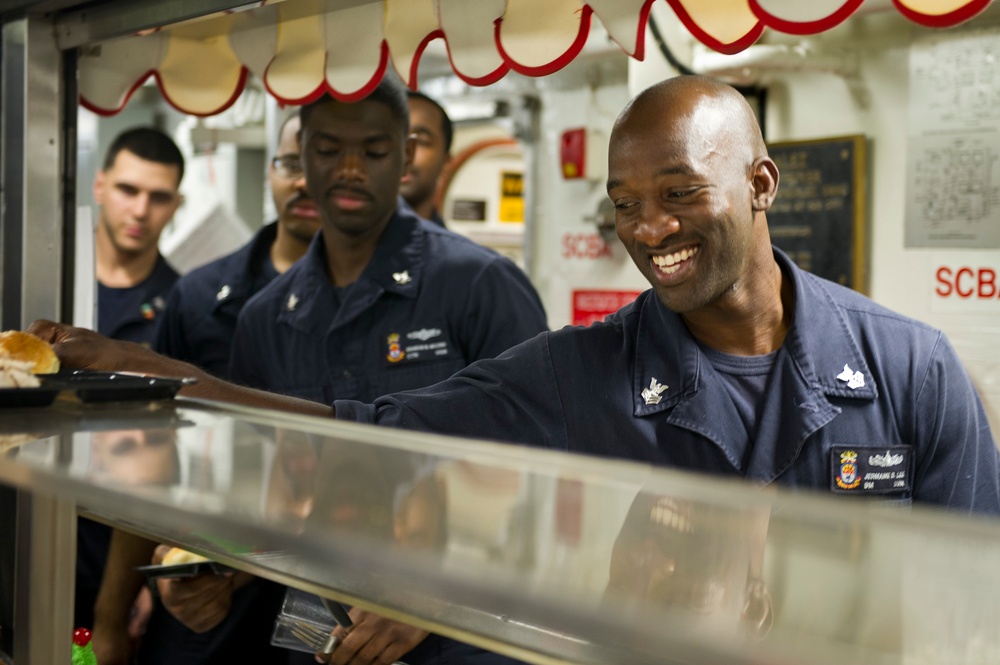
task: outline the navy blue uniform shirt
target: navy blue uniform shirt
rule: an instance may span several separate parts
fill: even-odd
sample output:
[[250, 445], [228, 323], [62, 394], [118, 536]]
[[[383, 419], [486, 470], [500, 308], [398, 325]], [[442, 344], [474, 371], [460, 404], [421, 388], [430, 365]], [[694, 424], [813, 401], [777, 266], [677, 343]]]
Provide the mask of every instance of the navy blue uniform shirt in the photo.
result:
[[[540, 335], [494, 359], [474, 364], [451, 379], [433, 387], [379, 399], [373, 404], [335, 401], [338, 418], [418, 430], [498, 440], [633, 460], [788, 486], [823, 490], [843, 496], [874, 496], [901, 502], [917, 501], [981, 513], [1000, 513], [1000, 457], [974, 386], [942, 332], [891, 311], [850, 290], [800, 270], [778, 249], [774, 254], [796, 295], [793, 321], [778, 355], [761, 408], [754, 441], [749, 440], [732, 398], [679, 316], [667, 310], [649, 290], [603, 323]], [[476, 418], [456, 417], [455, 404]]]
[[179, 277], [178, 273], [169, 265], [162, 255], [159, 255], [153, 271], [141, 284], [126, 288], [114, 288], [98, 283], [98, 332], [106, 337], [151, 345], [155, 342], [158, 328], [166, 306], [166, 298], [172, 287]]
[[[154, 343], [166, 304], [166, 297], [180, 275], [159, 254], [153, 270], [142, 283], [129, 288], [114, 288], [98, 283], [98, 332], [108, 337], [150, 345]], [[78, 525], [74, 619], [74, 626], [91, 628], [93, 623], [93, 608], [102, 577], [109, 547], [111, 527], [80, 517]]]
[[238, 316], [246, 302], [277, 275], [270, 258], [270, 249], [277, 236], [277, 222], [262, 227], [246, 245], [234, 252], [197, 269], [178, 280], [167, 299], [167, 306], [159, 331], [156, 348], [161, 353], [196, 365], [217, 376], [226, 378], [228, 373], [230, 350]]
[[322, 233], [318, 234], [303, 258], [249, 301], [240, 316], [232, 350], [231, 378], [235, 382], [275, 392], [327, 403], [339, 398], [370, 400], [385, 394], [429, 385], [444, 379], [478, 359], [492, 357], [546, 329], [546, 318], [540, 299], [524, 273], [507, 258], [420, 218], [401, 206], [388, 225], [368, 266], [356, 282], [342, 290], [330, 285]]

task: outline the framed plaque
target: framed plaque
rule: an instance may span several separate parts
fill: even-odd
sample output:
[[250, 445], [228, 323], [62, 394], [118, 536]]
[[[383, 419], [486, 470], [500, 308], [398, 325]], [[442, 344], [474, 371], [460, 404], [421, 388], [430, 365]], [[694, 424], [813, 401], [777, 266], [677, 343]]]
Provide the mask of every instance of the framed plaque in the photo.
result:
[[778, 193], [767, 215], [772, 243], [783, 250], [803, 269], [863, 293], [867, 292], [867, 142], [864, 136], [858, 135], [768, 144], [769, 154], [777, 165], [780, 176]]

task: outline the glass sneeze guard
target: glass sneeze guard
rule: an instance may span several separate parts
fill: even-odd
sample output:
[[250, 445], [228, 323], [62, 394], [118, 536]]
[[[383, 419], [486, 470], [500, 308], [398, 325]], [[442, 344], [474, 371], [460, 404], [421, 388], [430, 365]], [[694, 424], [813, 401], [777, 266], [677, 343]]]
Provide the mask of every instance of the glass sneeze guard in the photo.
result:
[[1000, 529], [995, 522], [924, 508], [906, 509], [885, 504], [765, 488], [626, 462], [307, 418], [186, 399], [138, 404], [83, 404], [61, 398], [49, 409], [4, 409], [0, 423], [0, 481], [35, 492], [73, 499], [87, 515], [158, 540], [182, 545], [214, 560], [535, 663], [840, 663], [848, 653], [853, 662], [917, 664], [1000, 663]]

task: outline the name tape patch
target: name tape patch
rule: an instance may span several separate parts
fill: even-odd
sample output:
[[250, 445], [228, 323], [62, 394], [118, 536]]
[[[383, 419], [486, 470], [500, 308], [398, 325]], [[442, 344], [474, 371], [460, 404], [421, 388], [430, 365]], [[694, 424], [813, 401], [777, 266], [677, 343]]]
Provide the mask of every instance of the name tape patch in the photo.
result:
[[882, 494], [907, 492], [911, 490], [912, 466], [911, 448], [904, 446], [875, 447], [871, 446], [834, 446], [831, 451], [831, 491], [838, 493], [867, 494]]

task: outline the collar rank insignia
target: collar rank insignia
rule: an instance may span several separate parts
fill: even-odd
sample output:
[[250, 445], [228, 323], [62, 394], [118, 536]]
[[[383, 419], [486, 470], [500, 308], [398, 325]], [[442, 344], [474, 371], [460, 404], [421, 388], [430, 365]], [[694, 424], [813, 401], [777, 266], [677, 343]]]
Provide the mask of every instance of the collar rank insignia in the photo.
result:
[[864, 387], [865, 383], [864, 375], [859, 371], [852, 371], [848, 364], [844, 364], [844, 369], [836, 378], [847, 383], [848, 387], [853, 390]]
[[216, 295], [217, 301], [222, 301], [226, 299], [230, 296], [231, 292], [231, 288], [227, 285], [223, 285]]
[[661, 394], [668, 389], [667, 385], [661, 384], [652, 376], [649, 387], [643, 389], [641, 395], [644, 400], [646, 405], [656, 405], [662, 400]]
[[409, 283], [411, 280], [407, 270], [403, 270], [405, 271], [392, 273], [392, 277], [394, 281], [398, 284], [403, 285]]
[[295, 294], [291, 294], [288, 299], [286, 307], [288, 311], [293, 311], [296, 309], [299, 302], [299, 298]]

